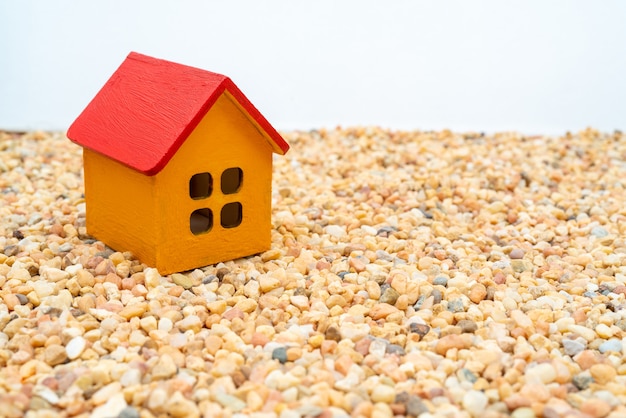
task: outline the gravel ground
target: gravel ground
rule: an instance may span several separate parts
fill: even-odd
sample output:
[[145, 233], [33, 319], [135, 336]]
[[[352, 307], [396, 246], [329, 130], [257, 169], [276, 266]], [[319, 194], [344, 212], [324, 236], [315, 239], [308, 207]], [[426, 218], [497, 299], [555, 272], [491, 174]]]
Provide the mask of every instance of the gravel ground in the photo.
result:
[[561, 137], [527, 137], [512, 133], [397, 132], [372, 127], [284, 133], [292, 148], [286, 156], [275, 158], [272, 249], [264, 254], [166, 277], [125, 253], [116, 252], [90, 237], [85, 228], [81, 150], [59, 133], [0, 134], [0, 415], [4, 417], [284, 417], [516, 417], [626, 417], [626, 206], [626, 137], [619, 132], [601, 133], [591, 129]]

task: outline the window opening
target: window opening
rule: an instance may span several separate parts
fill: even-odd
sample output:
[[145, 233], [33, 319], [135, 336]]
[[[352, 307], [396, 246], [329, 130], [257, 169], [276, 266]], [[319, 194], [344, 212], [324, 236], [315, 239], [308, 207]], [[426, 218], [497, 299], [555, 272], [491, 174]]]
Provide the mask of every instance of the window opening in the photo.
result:
[[221, 176], [221, 189], [223, 194], [233, 194], [238, 192], [242, 186], [243, 174], [242, 170], [238, 167], [233, 167], [225, 170], [224, 171]]
[[212, 228], [213, 224], [213, 215], [211, 210], [207, 208], [204, 208], [193, 211], [190, 217], [190, 229], [193, 234], [196, 235], [208, 232]]
[[212, 184], [212, 178], [211, 173], [205, 172], [203, 173], [199, 173], [192, 176], [189, 182], [189, 194], [192, 199], [203, 199], [209, 197], [211, 194], [213, 185]]
[[236, 227], [240, 225], [242, 221], [242, 207], [241, 203], [237, 202], [232, 202], [223, 206], [221, 211], [220, 218], [220, 222], [222, 227], [227, 228], [232, 228]]

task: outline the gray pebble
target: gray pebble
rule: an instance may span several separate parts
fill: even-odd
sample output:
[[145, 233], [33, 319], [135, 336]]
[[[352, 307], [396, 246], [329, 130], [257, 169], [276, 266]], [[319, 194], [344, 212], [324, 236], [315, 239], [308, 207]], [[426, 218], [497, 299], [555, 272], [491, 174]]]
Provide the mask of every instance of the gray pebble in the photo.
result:
[[411, 323], [409, 327], [410, 332], [412, 332], [417, 334], [422, 338], [430, 331], [430, 327], [429, 326], [425, 324]]
[[601, 344], [599, 348], [598, 348], [601, 353], [605, 353], [610, 351], [617, 352], [621, 353], [622, 349], [622, 344], [621, 340], [615, 339], [611, 339]]
[[433, 285], [436, 285], [447, 286], [448, 280], [449, 279], [443, 276], [437, 276], [433, 281]]
[[447, 310], [451, 312], [464, 312], [463, 300], [460, 298], [456, 298], [449, 301], [448, 300]]
[[442, 301], [443, 295], [442, 297], [442, 292], [437, 289], [433, 289], [431, 293], [431, 295], [433, 298], [433, 304], [438, 304]]
[[466, 368], [461, 368], [457, 373], [457, 375], [461, 381], [467, 381], [471, 383], [475, 383], [478, 379], [478, 378], [475, 373], [474, 373], [470, 370]]
[[22, 294], [15, 294], [15, 295], [18, 299], [21, 305], [25, 305], [29, 303], [29, 299], [24, 295]]
[[399, 356], [403, 356], [406, 354], [404, 349], [402, 346], [395, 344], [388, 344], [386, 348], [386, 353], [389, 354], [396, 354]]
[[474, 333], [477, 329], [477, 325], [474, 321], [465, 319], [457, 322], [457, 327], [458, 325], [461, 329], [463, 333]]
[[141, 416], [140, 415], [136, 408], [135, 408], [131, 406], [128, 406], [122, 410], [118, 416], [118, 418], [138, 418]]
[[277, 347], [279, 348], [275, 348], [272, 352], [272, 359], [277, 360], [282, 364], [285, 364], [287, 361], [287, 357], [286, 348], [284, 347]]
[[586, 348], [586, 344], [581, 343], [579, 340], [564, 339], [563, 342], [562, 342], [565, 354], [566, 354], [572, 357], [581, 352]]
[[588, 388], [593, 381], [593, 379], [589, 373], [588, 372], [584, 372], [576, 375], [572, 378], [572, 383], [580, 390], [584, 390]]
[[406, 404], [406, 412], [408, 416], [413, 417], [417, 417], [421, 415], [430, 412], [427, 406], [422, 400], [419, 396], [414, 395], [410, 395], [410, 396]]

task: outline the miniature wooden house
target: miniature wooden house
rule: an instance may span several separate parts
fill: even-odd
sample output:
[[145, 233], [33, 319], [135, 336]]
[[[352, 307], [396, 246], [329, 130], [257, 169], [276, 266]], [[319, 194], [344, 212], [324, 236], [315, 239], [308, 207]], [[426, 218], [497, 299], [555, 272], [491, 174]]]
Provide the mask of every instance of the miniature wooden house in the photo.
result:
[[166, 274], [182, 271], [262, 252], [270, 248], [272, 153], [284, 154], [290, 147], [227, 76], [131, 52], [121, 65], [71, 126], [66, 135], [83, 148], [87, 230], [90, 234], [116, 250], [133, 252], [140, 260]]

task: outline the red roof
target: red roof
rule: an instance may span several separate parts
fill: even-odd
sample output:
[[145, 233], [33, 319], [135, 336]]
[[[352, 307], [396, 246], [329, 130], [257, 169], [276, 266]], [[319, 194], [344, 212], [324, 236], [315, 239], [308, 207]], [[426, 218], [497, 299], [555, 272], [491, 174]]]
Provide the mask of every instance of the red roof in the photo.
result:
[[286, 142], [228, 77], [215, 73], [131, 52], [120, 66], [70, 127], [67, 134], [71, 140], [84, 147], [100, 153], [147, 175], [154, 175], [164, 167], [222, 93], [226, 90], [247, 113], [251, 121], [268, 141], [276, 153], [283, 154], [290, 148]]

